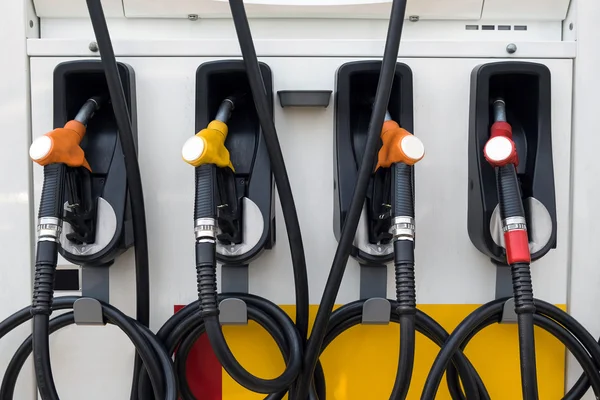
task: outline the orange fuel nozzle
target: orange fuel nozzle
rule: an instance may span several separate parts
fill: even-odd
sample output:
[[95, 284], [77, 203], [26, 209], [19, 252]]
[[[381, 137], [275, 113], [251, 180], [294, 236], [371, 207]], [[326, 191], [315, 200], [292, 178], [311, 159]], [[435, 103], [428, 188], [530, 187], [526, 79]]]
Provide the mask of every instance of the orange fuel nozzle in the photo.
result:
[[106, 99], [104, 96], [95, 96], [88, 99], [83, 105], [73, 120], [67, 122], [63, 128], [58, 128], [34, 140], [30, 147], [29, 155], [32, 160], [42, 166], [44, 166], [55, 163], [61, 163], [71, 167], [84, 167], [91, 171], [89, 164], [85, 158], [84, 150], [79, 146], [86, 132], [86, 127], [88, 122]]
[[44, 166], [55, 163], [61, 163], [71, 167], [80, 167], [82, 166], [91, 171], [83, 150], [80, 146], [81, 141], [86, 133], [86, 126], [81, 122], [75, 120], [71, 120], [65, 124], [64, 128], [58, 128], [34, 140], [30, 147], [29, 154], [32, 160], [42, 166]]
[[381, 137], [383, 144], [378, 154], [378, 161], [376, 170], [381, 167], [388, 168], [393, 164], [398, 163], [404, 163], [408, 165], [413, 165], [419, 161], [424, 157], [424, 146], [420, 139], [419, 139], [406, 130], [400, 127], [395, 121], [386, 118], [381, 131]]

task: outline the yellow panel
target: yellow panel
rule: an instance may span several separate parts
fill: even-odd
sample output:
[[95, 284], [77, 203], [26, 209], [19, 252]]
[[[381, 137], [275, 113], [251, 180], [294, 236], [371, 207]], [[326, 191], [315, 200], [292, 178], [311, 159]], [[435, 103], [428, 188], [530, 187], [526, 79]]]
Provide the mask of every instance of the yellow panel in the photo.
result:
[[[399, 342], [399, 331], [397, 323], [389, 326], [358, 326], [346, 332], [330, 345], [321, 358], [325, 370], [328, 400], [388, 399], [392, 388], [397, 366]], [[518, 341], [516, 325], [502, 325], [494, 324], [475, 337], [467, 348], [467, 355], [480, 374], [493, 399], [521, 399]], [[238, 360], [252, 373], [263, 378], [273, 378], [283, 371], [283, 360], [274, 342], [265, 331], [254, 323], [246, 327], [228, 326], [224, 328], [226, 338]], [[565, 350], [561, 343], [547, 333], [536, 328], [536, 343], [539, 391], [540, 399], [560, 399], [564, 393]], [[415, 367], [408, 400], [418, 400], [427, 375], [439, 348], [422, 335], [417, 335]], [[436, 305], [422, 305], [418, 307], [436, 320], [447, 330], [452, 329], [479, 305], [460, 305], [440, 304]], [[264, 395], [255, 394], [243, 389], [223, 371], [223, 400], [254, 400], [263, 399]], [[450, 400], [444, 380], [436, 399]], [[290, 315], [294, 314], [294, 306], [282, 306]], [[316, 313], [317, 306], [311, 306], [312, 319]], [[564, 311], [565, 305], [558, 305]]]

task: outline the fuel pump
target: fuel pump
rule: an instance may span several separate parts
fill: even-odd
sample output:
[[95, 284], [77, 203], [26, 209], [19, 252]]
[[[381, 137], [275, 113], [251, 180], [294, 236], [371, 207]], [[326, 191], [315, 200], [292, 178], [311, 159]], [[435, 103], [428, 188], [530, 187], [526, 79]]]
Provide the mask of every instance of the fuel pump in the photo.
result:
[[[31, 143], [30, 154], [32, 160], [44, 167], [44, 179], [38, 216], [38, 235], [32, 305], [19, 311], [0, 323], [0, 338], [18, 326], [33, 318], [33, 334], [24, 341], [13, 357], [4, 375], [0, 392], [1, 399], [12, 399], [18, 375], [29, 355], [33, 351], [37, 387], [43, 400], [58, 400], [58, 395], [53, 381], [49, 349], [49, 334], [70, 324], [116, 325], [129, 337], [137, 349], [136, 370], [143, 364], [151, 375], [152, 389], [157, 398], [176, 400], [176, 381], [172, 363], [161, 344], [147, 327], [149, 318], [148, 259], [143, 196], [135, 145], [135, 95], [132, 69], [116, 63], [100, 0], [88, 0], [88, 7], [102, 57], [102, 63], [95, 61], [72, 62], [59, 65], [55, 71], [55, 129]], [[136, 262], [137, 320], [131, 319], [99, 296], [86, 296], [86, 270], [95, 277], [102, 276], [102, 292], [108, 292], [108, 268], [118, 256], [135, 244]], [[54, 297], [54, 280], [59, 252], [68, 260], [83, 266], [84, 296]], [[73, 310], [51, 319], [50, 314], [56, 310]], [[132, 388], [132, 397], [137, 395], [137, 378]]]
[[[474, 70], [472, 84], [469, 169], [469, 234], [474, 245], [493, 260], [499, 270], [509, 268], [512, 282], [512, 297], [501, 297], [480, 307], [464, 319], [452, 333], [440, 351], [429, 373], [421, 398], [429, 400], [435, 397], [444, 370], [457, 350], [462, 350], [476, 334], [489, 325], [504, 321], [509, 313], [516, 314], [515, 321], [518, 325], [521, 378], [523, 398], [527, 400], [538, 398], [534, 333], [533, 325], [537, 325], [557, 338], [570, 350], [585, 371], [572, 389], [566, 394], [565, 399], [581, 399], [591, 386], [597, 398], [600, 393], [600, 378], [599, 365], [600, 345], [577, 321], [556, 306], [534, 298], [530, 261], [543, 257], [555, 244], [556, 232], [550, 118], [550, 74], [546, 66], [530, 63], [509, 62], [483, 65]], [[501, 241], [496, 232], [498, 225], [501, 231]]]
[[[185, 142], [182, 151], [182, 159], [195, 168], [194, 228], [196, 240], [196, 265], [199, 300], [189, 305], [174, 315], [159, 331], [158, 337], [164, 340], [171, 355], [177, 349], [176, 359], [181, 395], [183, 399], [194, 399], [185, 380], [185, 368], [187, 356], [191, 346], [201, 334], [206, 333], [219, 360], [230, 375], [245, 387], [256, 392], [282, 396], [293, 383], [300, 371], [302, 354], [302, 340], [292, 320], [277, 306], [264, 298], [244, 293], [229, 293], [217, 295], [216, 266], [217, 261], [223, 263], [223, 272], [227, 268], [244, 268], [238, 264], [247, 262], [263, 250], [272, 246], [272, 242], [268, 240], [257, 241], [252, 238], [270, 237], [269, 230], [273, 220], [271, 203], [258, 213], [259, 219], [250, 216], [257, 203], [261, 203], [260, 196], [265, 200], [271, 200], [271, 177], [268, 155], [264, 148], [264, 138], [260, 130], [252, 131], [248, 125], [248, 113], [256, 113], [251, 99], [246, 99], [245, 93], [238, 92], [223, 99], [216, 112], [216, 116], [207, 126]], [[223, 317], [222, 303], [228, 301], [242, 302], [244, 317], [254, 320], [265, 328], [273, 337], [281, 349], [287, 364], [286, 369], [281, 376], [272, 380], [266, 380], [255, 377], [245, 371], [230, 351], [222, 333], [219, 316]], [[228, 76], [245, 77], [244, 66], [236, 62], [227, 62], [227, 69], [218, 69], [225, 64], [209, 64], [209, 68], [215, 67], [222, 72], [235, 70], [242, 73]], [[251, 134], [256, 146], [249, 146], [244, 141]], [[253, 194], [251, 188], [262, 183], [263, 190]], [[245, 169], [248, 173], [241, 185], [239, 176]], [[231, 218], [236, 215], [245, 215], [242, 219]], [[258, 250], [253, 247], [258, 243], [262, 244]], [[200, 100], [197, 105], [201, 106], [206, 103]], [[251, 233], [258, 228], [259, 235]], [[205, 71], [201, 65], [199, 72]], [[220, 251], [219, 246], [227, 248]]]
[[[416, 309], [414, 258], [415, 232], [414, 175], [413, 166], [424, 157], [424, 147], [421, 141], [393, 120], [389, 110], [386, 114], [380, 136], [382, 144], [378, 154], [376, 169], [373, 180], [379, 179], [387, 185], [386, 189], [372, 182], [373, 198], [381, 199], [378, 203], [389, 209], [390, 221], [386, 230], [390, 232], [395, 270], [397, 299], [386, 301], [392, 306], [380, 312], [387, 312], [386, 321], [400, 323], [400, 353], [395, 383], [390, 398], [403, 400], [407, 396], [411, 379], [415, 348], [415, 331], [418, 330], [435, 343], [441, 346], [448, 336], [442, 327], [424, 313]], [[322, 351], [338, 336], [349, 328], [365, 322], [368, 318], [365, 314], [370, 310], [369, 302], [373, 302], [375, 298], [364, 298], [361, 288], [363, 300], [347, 304], [336, 310], [331, 316]], [[462, 353], [458, 353], [448, 374], [448, 383], [453, 398], [464, 398], [458, 376], [460, 372], [467, 399], [488, 395], [485, 387], [469, 362]], [[410, 72], [403, 64], [400, 87], [396, 84], [391, 87], [394, 95], [390, 100], [407, 124], [412, 124], [411, 106], [412, 96]], [[337, 146], [338, 162], [338, 191], [343, 189], [339, 182], [346, 181], [342, 175], [351, 169], [347, 166], [340, 165], [340, 161], [349, 159], [338, 155], [350, 143], [356, 143], [343, 135], [346, 125], [342, 123], [341, 133], [338, 126]], [[339, 70], [338, 85], [345, 87], [344, 66]], [[385, 297], [387, 271], [384, 266], [383, 291], [381, 295]], [[337, 113], [338, 120], [345, 117], [347, 113]], [[361, 262], [360, 252], [356, 251], [354, 256]], [[372, 208], [368, 207], [366, 215], [371, 215]], [[401, 104], [397, 104], [398, 96], [402, 99]], [[366, 275], [361, 274], [361, 280], [366, 279]], [[345, 88], [340, 93], [347, 95]], [[356, 71], [353, 78], [357, 82]], [[351, 113], [356, 118], [357, 112]], [[338, 99], [338, 104], [344, 100]], [[366, 218], [370, 221], [375, 218]]]

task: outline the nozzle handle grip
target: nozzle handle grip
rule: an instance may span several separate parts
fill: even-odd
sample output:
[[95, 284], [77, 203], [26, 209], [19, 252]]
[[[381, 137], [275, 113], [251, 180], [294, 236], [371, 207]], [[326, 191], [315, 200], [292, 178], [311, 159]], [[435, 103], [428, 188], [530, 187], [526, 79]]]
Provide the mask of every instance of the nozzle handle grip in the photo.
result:
[[40, 203], [39, 207], [38, 218], [51, 217], [62, 219], [64, 207], [64, 193], [66, 170], [67, 166], [61, 163], [57, 163], [44, 166], [44, 178]]
[[504, 220], [511, 217], [525, 217], [520, 188], [516, 171], [514, 164], [508, 164], [497, 168], [496, 172], [498, 197], [501, 219]]
[[195, 192], [194, 219], [196, 220], [200, 218], [211, 218], [215, 219], [217, 216], [216, 199], [215, 201], [216, 186], [217, 182], [216, 171], [217, 167], [213, 164], [205, 164], [195, 168]]
[[396, 163], [391, 166], [392, 172], [392, 187], [391, 196], [393, 217], [409, 217], [414, 218], [414, 195], [413, 174], [412, 167], [404, 163]]

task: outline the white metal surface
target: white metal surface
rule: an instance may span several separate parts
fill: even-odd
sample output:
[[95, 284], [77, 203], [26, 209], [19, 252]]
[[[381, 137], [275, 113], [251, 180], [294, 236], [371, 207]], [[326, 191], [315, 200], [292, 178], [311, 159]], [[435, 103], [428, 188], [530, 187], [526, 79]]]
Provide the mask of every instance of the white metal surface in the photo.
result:
[[[65, 17], [69, 18], [78, 17], [88, 17], [88, 11], [85, 1], [77, 0], [33, 0], [36, 12], [39, 17], [48, 18]], [[124, 17], [124, 14], [122, 0], [101, 0], [106, 17]]]
[[[596, 125], [600, 35], [597, 30], [600, 8], [597, 0], [574, 0], [567, 15], [568, 0], [484, 0], [433, 0], [411, 0], [406, 16], [419, 15], [419, 22], [406, 22], [400, 53], [414, 73], [415, 132], [428, 150], [424, 159], [417, 164], [417, 282], [419, 303], [483, 303], [494, 295], [494, 268], [471, 244], [466, 233], [466, 185], [469, 84], [470, 71], [476, 64], [518, 58], [544, 63], [551, 69], [554, 153], [558, 224], [558, 248], [533, 265], [535, 296], [554, 303], [568, 303], [569, 311], [597, 337], [600, 332], [600, 322], [594, 306], [600, 302], [596, 249], [600, 234], [594, 224], [600, 217], [598, 209], [600, 167], [596, 164]], [[174, 304], [186, 304], [195, 299], [192, 210], [193, 172], [181, 159], [181, 146], [194, 132], [194, 76], [198, 64], [221, 57], [239, 57], [240, 51], [232, 24], [226, 2], [219, 0], [116, 0], [103, 0], [117, 56], [134, 67], [136, 75], [141, 166], [146, 199], [151, 263], [151, 329], [156, 330], [172, 313]], [[34, 168], [34, 188], [27, 153], [29, 141], [52, 128], [52, 72], [57, 63], [76, 57], [98, 57], [88, 47], [94, 39], [83, 0], [35, 0], [36, 19], [28, 0], [0, 1], [0, 48], [12, 58], [0, 67], [0, 95], [0, 132], [5, 142], [0, 168], [11, 173], [0, 174], [0, 241], [6, 250], [0, 270], [0, 320], [30, 302], [33, 216], [40, 195], [41, 168]], [[335, 71], [343, 62], [382, 56], [389, 4], [347, 5], [351, 3], [377, 3], [377, 0], [311, 0], [298, 7], [299, 0], [246, 0], [258, 53], [273, 71], [274, 90], [334, 89]], [[332, 160], [333, 104], [326, 110], [275, 108], [275, 117], [297, 204], [307, 256], [312, 304], [319, 302], [336, 244], [332, 230]], [[62, 400], [128, 398], [134, 349], [123, 334], [113, 328], [71, 327], [51, 337], [54, 372]], [[250, 290], [281, 304], [293, 304], [292, 276], [281, 211], [277, 207], [277, 246], [253, 264], [250, 273]], [[111, 302], [131, 316], [135, 312], [133, 254], [128, 251], [111, 269]], [[337, 302], [346, 302], [358, 298], [358, 266], [351, 261]], [[0, 340], [0, 370], [2, 372], [30, 325]], [[15, 399], [35, 399], [32, 368], [29, 362], [21, 375]], [[581, 370], [569, 357], [568, 384], [573, 385]], [[571, 114], [573, 89], [576, 96], [571, 149]], [[508, 43], [517, 44], [517, 52], [511, 56], [505, 51]], [[393, 295], [393, 274], [390, 269], [388, 292]], [[197, 21], [185, 20], [189, 14], [200, 14]], [[29, 88], [29, 54], [31, 58], [31, 92]], [[315, 19], [290, 19], [311, 14]], [[335, 9], [325, 4], [348, 4]], [[527, 30], [514, 30], [515, 25], [527, 26]]]
[[[510, 20], [489, 19], [476, 21], [461, 20], [455, 21], [442, 21], [420, 20], [416, 22], [406, 21], [403, 28], [403, 42], [419, 41], [425, 44], [431, 41], [444, 42], [460, 41], [464, 44], [475, 42], [495, 43], [499, 41], [532, 42], [557, 42], [562, 40], [562, 29], [560, 21], [539, 21], [531, 20], [515, 22]], [[319, 40], [318, 44], [332, 40], [384, 40], [387, 30], [387, 20], [303, 19], [273, 19], [255, 18], [250, 21], [253, 39], [302, 40]], [[113, 40], [183, 40], [198, 39], [207, 41], [229, 39], [237, 41], [237, 36], [231, 19], [202, 19], [195, 21], [171, 19], [109, 19], [108, 24]], [[64, 18], [57, 19], [43, 18], [41, 22], [41, 38], [46, 39], [78, 39], [95, 40], [89, 18], [68, 19]], [[516, 26], [526, 26], [527, 30], [512, 29]]]
[[527, 19], [561, 21], [566, 17], [567, 11], [571, 0], [485, 0], [482, 14], [482, 18], [492, 18], [516, 20], [529, 20]]
[[[257, 0], [245, 1], [248, 17], [281, 17], [304, 18], [308, 17], [317, 18], [379, 18], [388, 19], [391, 6], [391, 0]], [[156, 17], [187, 18], [191, 13], [201, 18], [222, 17], [230, 17], [229, 2], [222, 0], [123, 0], [126, 17]], [[483, 0], [408, 0], [406, 16], [418, 16], [422, 19], [480, 19]]]
[[[579, 0], [577, 7], [577, 17], [576, 21], [578, 52], [578, 57], [575, 63], [574, 98], [573, 151], [572, 166], [573, 170], [571, 191], [572, 195], [571, 223], [572, 243], [569, 303], [569, 312], [576, 318], [597, 338], [600, 334], [600, 319], [598, 315], [600, 272], [598, 260], [598, 244], [600, 240], [600, 231], [597, 224], [600, 219], [600, 209], [597, 202], [600, 197], [600, 167], [595, 149], [599, 142], [599, 138], [594, 129], [598, 122], [597, 118], [600, 88], [600, 80], [597, 75], [600, 68], [600, 52], [597, 45], [600, 39], [597, 22], [600, 15], [600, 2], [592, 0]], [[567, 381], [570, 386], [578, 379], [581, 369], [576, 361], [570, 355]], [[590, 390], [585, 400], [596, 399]]]
[[[26, 55], [26, 38], [30, 20], [28, 12], [30, 5], [23, 1], [0, 1], [0, 48], [5, 55], [5, 62], [0, 63], [0, 135], [2, 142], [0, 164], [0, 239], [2, 253], [2, 261], [0, 265], [0, 321], [31, 302], [31, 288], [32, 234], [31, 171], [28, 150], [30, 139], [29, 59]], [[30, 324], [26, 325], [0, 340], [0, 375], [5, 370], [12, 355], [30, 330]], [[30, 399], [34, 398], [33, 371], [31, 363], [27, 361], [15, 393], [15, 399]]]
[[[574, 42], [515, 42], [519, 50], [512, 56], [506, 52], [507, 42], [423, 41], [402, 42], [399, 53], [404, 57], [435, 58], [487, 58], [492, 59], [525, 57], [530, 59], [563, 58], [575, 58], [577, 46]], [[385, 44], [384, 40], [293, 40], [259, 39], [254, 41], [259, 56], [330, 57], [381, 57]], [[158, 40], [118, 40], [113, 43], [117, 55], [124, 57], [182, 57], [201, 56], [240, 57], [239, 44], [234, 39], [214, 40]], [[28, 51], [30, 56], [98, 57], [97, 53], [91, 52], [88, 48], [90, 41], [83, 39], [38, 39], [28, 41]]]
[[[427, 156], [417, 164], [417, 274], [418, 298], [421, 303], [482, 303], [494, 298], [495, 271], [490, 261], [476, 250], [469, 240], [466, 229], [468, 105], [470, 72], [477, 64], [489, 61], [484, 59], [406, 59], [414, 74], [415, 132], [427, 147]], [[193, 169], [181, 159], [181, 146], [194, 132], [194, 84], [196, 67], [210, 58], [121, 58], [135, 69], [137, 87], [140, 159], [147, 211], [151, 266], [151, 326], [155, 331], [173, 313], [173, 304], [187, 304], [196, 298], [193, 246]], [[311, 303], [317, 303], [321, 296], [336, 244], [332, 229], [333, 179], [333, 105], [326, 109], [275, 109], [275, 118], [295, 197], [304, 238], [309, 271]], [[89, 399], [124, 398], [129, 388], [129, 379], [114, 380], [115, 376], [130, 376], [132, 349], [122, 335], [104, 328], [85, 328], [84, 335], [77, 336], [70, 330], [58, 332], [52, 342], [57, 384], [61, 389], [62, 400], [80, 399], [82, 387], [98, 396]], [[552, 71], [554, 148], [559, 233], [558, 248], [533, 266], [536, 295], [554, 303], [565, 303], [567, 286], [570, 153], [570, 127], [571, 60], [543, 60]], [[292, 274], [282, 215], [277, 206], [277, 246], [250, 266], [250, 290], [281, 304], [293, 304]], [[342, 64], [356, 59], [332, 58], [262, 58], [273, 69], [274, 91], [308, 88], [334, 90], [335, 71]], [[64, 58], [32, 58], [33, 114], [33, 136], [37, 137], [52, 127], [52, 71]], [[111, 294], [114, 305], [129, 311], [133, 308], [133, 259], [127, 257], [111, 269]], [[351, 260], [337, 301], [343, 303], [358, 299], [358, 265]], [[40, 168], [34, 168], [34, 197], [38, 198], [42, 178]], [[393, 295], [393, 272], [390, 268], [388, 292]], [[78, 379], [78, 385], [68, 384]]]

